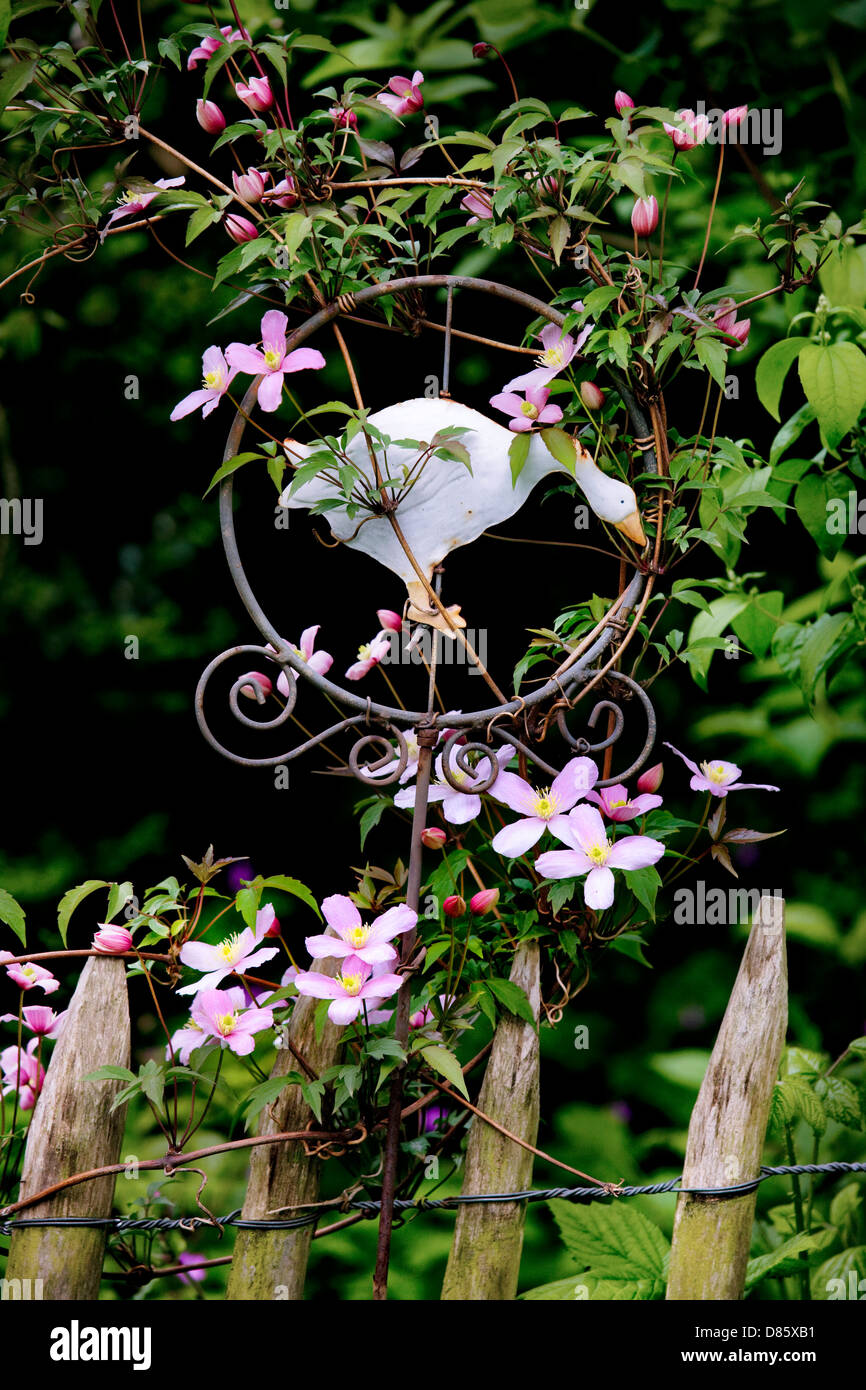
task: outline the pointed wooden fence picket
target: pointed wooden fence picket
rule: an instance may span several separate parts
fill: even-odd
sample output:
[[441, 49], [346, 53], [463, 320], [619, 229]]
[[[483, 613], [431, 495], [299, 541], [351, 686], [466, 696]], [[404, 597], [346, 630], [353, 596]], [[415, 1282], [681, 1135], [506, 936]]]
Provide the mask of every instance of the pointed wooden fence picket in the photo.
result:
[[[83, 970], [30, 1124], [19, 1200], [57, 1185], [57, 1193], [17, 1210], [22, 1218], [106, 1217], [113, 1209], [115, 1173], [64, 1187], [70, 1175], [119, 1164], [125, 1107], [111, 1108], [121, 1082], [84, 1082], [85, 1075], [106, 1064], [129, 1066], [130, 1037], [125, 965], [121, 959], [92, 957]], [[723, 1189], [758, 1176], [771, 1096], [786, 1031], [787, 987], [783, 902], [766, 896], [760, 904], [690, 1123], [683, 1189]], [[533, 1025], [508, 1013], [497, 1025], [470, 1130], [464, 1167], [463, 1196], [523, 1191], [530, 1187], [539, 1119], [539, 1065], [540, 955], [537, 943], [526, 943], [516, 951], [510, 978], [526, 992], [536, 1021]], [[733, 1198], [682, 1193], [678, 1201], [667, 1296], [671, 1300], [734, 1300], [742, 1297], [756, 1200], [754, 1191]], [[289, 1135], [289, 1139], [253, 1146], [243, 1219], [264, 1220], [293, 1215], [318, 1201], [321, 1160], [298, 1136], [315, 1123], [298, 1085], [290, 1084], [262, 1114], [260, 1136]], [[442, 1290], [443, 1301], [509, 1301], [516, 1297], [526, 1204], [518, 1201], [460, 1206]], [[98, 1299], [106, 1239], [105, 1228], [34, 1226], [12, 1231], [6, 1287], [41, 1280], [41, 1297], [53, 1301]], [[232, 1300], [302, 1299], [313, 1225], [290, 1230], [238, 1230], [226, 1296]], [[298, 999], [272, 1074], [321, 1073], [339, 1057], [341, 1030], [328, 1025], [316, 1037], [314, 999]], [[168, 1167], [184, 1162], [175, 1154]], [[449, 1104], [458, 1098], [448, 1086]]]

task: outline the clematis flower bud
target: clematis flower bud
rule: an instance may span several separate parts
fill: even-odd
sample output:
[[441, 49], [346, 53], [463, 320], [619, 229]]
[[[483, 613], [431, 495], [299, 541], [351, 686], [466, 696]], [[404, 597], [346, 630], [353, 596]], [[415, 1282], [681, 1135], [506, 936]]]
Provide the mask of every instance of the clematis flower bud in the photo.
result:
[[265, 190], [265, 176], [255, 168], [248, 168], [244, 174], [232, 173], [232, 180], [234, 188], [239, 197], [249, 204], [254, 204], [260, 202]]
[[224, 226], [226, 231], [233, 241], [241, 245], [258, 237], [258, 231], [255, 225], [248, 219], [238, 214], [231, 213], [225, 217]]
[[443, 905], [443, 910], [446, 915], [452, 918], [458, 918], [463, 916], [466, 911], [466, 904], [464, 899], [459, 895], [451, 895], [444, 900]]
[[199, 99], [196, 103], [196, 118], [200, 126], [208, 133], [214, 135], [220, 134], [226, 128], [226, 119], [216, 103], [209, 100]]
[[402, 628], [402, 616], [394, 611], [385, 609], [381, 609], [377, 611], [377, 617], [382, 629], [395, 632], [400, 632]]
[[730, 333], [736, 321], [736, 301], [728, 296], [719, 301], [714, 314], [714, 323], [723, 333]]
[[[273, 689], [272, 682], [268, 676], [258, 671], [251, 671], [248, 674], [255, 679], [257, 683], [261, 688], [265, 696], [270, 695]], [[240, 688], [240, 693], [248, 698], [257, 699], [256, 692], [254, 685], [245, 685]]]
[[426, 848], [433, 849], [441, 849], [444, 845], [447, 839], [447, 835], [445, 831], [440, 828], [434, 827], [428, 827], [423, 830], [420, 837], [422, 843]]
[[636, 198], [631, 215], [631, 225], [638, 236], [647, 237], [654, 231], [658, 223], [658, 204], [654, 195], [647, 198]]
[[236, 94], [252, 112], [257, 113], [267, 110], [273, 105], [274, 99], [268, 77], [251, 77], [248, 83], [235, 83], [235, 90]]
[[725, 111], [723, 117], [723, 127], [736, 129], [739, 125], [746, 117], [748, 113], [748, 105], [743, 105]]
[[593, 411], [601, 409], [604, 403], [605, 398], [605, 394], [594, 382], [588, 381], [583, 381], [579, 388], [581, 399], [586, 408]]
[[129, 951], [132, 947], [132, 935], [128, 929], [115, 924], [99, 924], [100, 929], [93, 936], [92, 947], [98, 951], [108, 954], [117, 954]]
[[499, 888], [479, 890], [470, 900], [469, 907], [471, 912], [477, 916], [485, 915], [495, 909], [499, 899], [500, 893]]
[[552, 175], [548, 175], [537, 178], [534, 184], [535, 192], [541, 196], [556, 194], [559, 186], [556, 177]]
[[343, 106], [328, 107], [328, 114], [335, 122], [338, 127], [347, 128], [357, 130], [358, 126], [357, 114]]
[[738, 320], [728, 331], [731, 336], [737, 339], [742, 348], [747, 345], [750, 331], [750, 319]]
[[663, 779], [664, 769], [663, 762], [659, 762], [639, 775], [637, 782], [637, 789], [640, 794], [656, 793]]
[[710, 127], [709, 118], [705, 115], [696, 115], [692, 109], [683, 109], [676, 112], [679, 121], [688, 129], [672, 125], [667, 122], [663, 123], [665, 131], [670, 135], [676, 149], [689, 150], [702, 143], [706, 140]]
[[622, 90], [618, 90], [615, 95], [614, 104], [618, 113], [621, 114], [626, 110], [634, 108], [635, 103], [628, 93]]
[[472, 56], [477, 59], [487, 57], [492, 51], [491, 45], [485, 42], [476, 42], [472, 48]]

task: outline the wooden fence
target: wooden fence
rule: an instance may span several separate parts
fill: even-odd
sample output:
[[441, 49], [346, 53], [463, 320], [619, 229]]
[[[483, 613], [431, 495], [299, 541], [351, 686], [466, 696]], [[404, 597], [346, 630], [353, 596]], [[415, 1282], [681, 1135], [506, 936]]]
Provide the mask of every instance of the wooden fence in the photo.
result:
[[[117, 1172], [69, 1185], [70, 1177], [113, 1165], [119, 1171], [125, 1107], [111, 1108], [122, 1081], [84, 1082], [85, 1075], [107, 1064], [129, 1066], [130, 1030], [124, 962], [95, 956], [84, 967], [30, 1124], [20, 1194], [8, 1217], [110, 1216]], [[787, 1027], [787, 985], [783, 903], [780, 898], [762, 898], [691, 1120], [683, 1188], [726, 1188], [758, 1176], [772, 1090]], [[497, 1026], [471, 1125], [464, 1167], [463, 1194], [473, 1195], [526, 1190], [530, 1186], [539, 1119], [540, 948], [530, 943], [516, 951], [510, 978], [527, 993], [536, 1025], [508, 1014]], [[734, 1300], [742, 1297], [756, 1198], [754, 1192], [731, 1198], [682, 1194], [677, 1207], [667, 1297], [672, 1300]], [[251, 1139], [250, 1176], [242, 1218], [261, 1221], [317, 1201], [321, 1163], [299, 1136], [315, 1121], [297, 1085], [289, 1085], [263, 1114], [259, 1143]], [[460, 1206], [441, 1295], [444, 1300], [513, 1300], [517, 1292], [526, 1202]], [[7, 1282], [42, 1280], [43, 1297], [52, 1301], [98, 1298], [107, 1236], [104, 1229], [33, 1226], [12, 1231]], [[291, 1230], [237, 1232], [226, 1294], [232, 1300], [302, 1299], [313, 1225]], [[314, 999], [296, 1001], [286, 1047], [279, 1052], [272, 1075], [299, 1069], [299, 1056], [315, 1074], [339, 1056], [341, 1030], [328, 1025], [316, 1038]], [[168, 1167], [183, 1165], [186, 1155], [168, 1157]], [[46, 1189], [57, 1189], [34, 1205], [30, 1199]]]

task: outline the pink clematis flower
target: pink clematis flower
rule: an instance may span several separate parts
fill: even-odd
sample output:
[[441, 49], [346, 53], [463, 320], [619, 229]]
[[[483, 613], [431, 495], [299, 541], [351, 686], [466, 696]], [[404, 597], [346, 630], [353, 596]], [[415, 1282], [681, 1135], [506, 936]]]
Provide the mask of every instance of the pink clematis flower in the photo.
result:
[[742, 121], [744, 121], [748, 113], [748, 105], [742, 105], [737, 107], [726, 110], [723, 116], [723, 128], [727, 131], [731, 127], [735, 133]]
[[[194, 1268], [186, 1272], [178, 1272], [176, 1276], [181, 1283], [188, 1284], [203, 1281], [206, 1277], [207, 1272], [205, 1268]], [[178, 1263], [185, 1266], [201, 1264], [203, 1257], [192, 1252], [182, 1252], [177, 1259]]]
[[341, 973], [335, 978], [314, 972], [300, 972], [294, 980], [299, 994], [333, 1001], [328, 1010], [328, 1017], [334, 1024], [341, 1025], [348, 1024], [360, 1014], [366, 1001], [378, 1003], [394, 994], [402, 985], [401, 977], [392, 973], [385, 973], [374, 977], [373, 967], [354, 955], [349, 955], [344, 961]]
[[293, 177], [287, 176], [277, 183], [272, 190], [265, 194], [264, 201], [268, 207], [275, 206], [286, 211], [296, 205], [299, 199], [296, 185]]
[[[53, 1040], [59, 1037], [66, 1019], [66, 1010], [58, 1014], [46, 1005], [34, 1005], [23, 1008], [23, 1018], [24, 1024], [33, 1034]], [[8, 1014], [0, 1015], [0, 1022], [17, 1022], [17, 1014]]]
[[42, 988], [46, 994], [55, 992], [59, 988], [60, 983], [49, 970], [30, 962], [11, 964], [6, 967], [8, 976], [24, 990], [28, 991], [36, 987]]
[[322, 369], [326, 361], [318, 350], [303, 347], [287, 353], [286, 333], [288, 322], [287, 316], [279, 310], [268, 310], [261, 319], [262, 349], [237, 342], [229, 344], [225, 354], [227, 362], [241, 372], [257, 375], [263, 374], [257, 393], [258, 403], [264, 411], [271, 412], [278, 408], [282, 395], [284, 375], [305, 369]]
[[220, 27], [221, 38], [207, 36], [201, 39], [199, 44], [190, 52], [187, 62], [187, 70], [194, 70], [200, 60], [207, 61], [225, 41], [231, 43], [244, 39], [249, 40], [249, 34], [245, 31], [234, 29], [229, 25]]
[[389, 639], [381, 633], [374, 638], [372, 642], [361, 646], [358, 651], [358, 660], [345, 673], [345, 678], [354, 681], [361, 679], [391, 652], [391, 643]]
[[387, 909], [370, 927], [363, 924], [357, 906], [346, 895], [333, 895], [322, 901], [322, 911], [328, 925], [337, 933], [336, 937], [323, 934], [306, 938], [305, 945], [312, 959], [355, 957], [369, 966], [397, 960], [397, 951], [390, 943], [395, 937], [412, 929], [417, 922], [417, 913], [404, 904]]
[[501, 829], [491, 841], [492, 848], [510, 859], [520, 856], [537, 843], [548, 828], [558, 836], [563, 829], [568, 832], [568, 814], [581, 797], [588, 796], [598, 777], [597, 765], [589, 758], [578, 757], [569, 761], [547, 790], [537, 791], [522, 777], [506, 771], [501, 773], [492, 791], [495, 798], [519, 813], [522, 818]]
[[273, 1027], [273, 1011], [266, 1007], [244, 1008], [244, 990], [234, 986], [228, 990], [206, 989], [199, 993], [192, 1007], [192, 1016], [207, 1037], [212, 1038], [239, 1056], [249, 1055], [254, 1049], [254, 1033]]
[[714, 314], [713, 324], [727, 337], [737, 342], [739, 351], [747, 345], [750, 331], [750, 319], [737, 320], [737, 302], [731, 297], [725, 297], [719, 301]]
[[705, 115], [696, 115], [692, 109], [688, 108], [676, 111], [680, 125], [674, 125], [664, 122], [664, 129], [671, 136], [675, 149], [689, 150], [702, 143], [706, 139], [710, 127], [709, 118]]
[[127, 191], [119, 200], [119, 205], [107, 220], [102, 232], [103, 237], [115, 221], [143, 211], [161, 192], [184, 184], [185, 180], [184, 175], [173, 179], [157, 179], [151, 192]]
[[233, 380], [237, 369], [229, 367], [221, 350], [216, 345], [212, 345], [205, 350], [202, 359], [202, 370], [203, 380], [202, 387], [189, 394], [176, 405], [170, 415], [170, 421], [177, 421], [202, 406], [202, 418], [206, 418], [217, 406]]
[[543, 349], [538, 358], [538, 366], [532, 370], [515, 377], [504, 386], [504, 392], [545, 387], [571, 362], [593, 330], [594, 325], [590, 322], [581, 330], [576, 339], [569, 334], [563, 334], [561, 329], [554, 324], [546, 324], [539, 335]]
[[608, 838], [602, 817], [596, 807], [584, 804], [576, 807], [567, 818], [568, 826], [557, 833], [571, 848], [564, 851], [551, 851], [541, 854], [534, 865], [546, 878], [562, 879], [586, 875], [584, 886], [584, 902], [596, 911], [611, 907], [614, 899], [614, 880], [613, 869], [634, 870], [655, 864], [665, 852], [664, 844], [648, 836], [629, 836], [612, 842]]
[[659, 762], [640, 774], [637, 780], [637, 788], [639, 793], [656, 793], [661, 784], [664, 773], [664, 764]]
[[256, 168], [249, 167], [242, 174], [232, 171], [232, 181], [235, 191], [244, 202], [251, 205], [260, 202], [265, 192], [266, 181], [270, 176], [266, 170], [264, 174]]
[[180, 961], [192, 969], [205, 972], [200, 980], [177, 991], [179, 995], [193, 994], [214, 989], [224, 979], [232, 974], [240, 974], [278, 954], [278, 947], [260, 947], [266, 923], [263, 910], [257, 916], [255, 929], [245, 928], [242, 932], [230, 935], [215, 946], [201, 941], [188, 941], [180, 950]]
[[489, 402], [494, 408], [510, 416], [508, 427], [512, 432], [526, 432], [538, 425], [558, 423], [562, 418], [563, 412], [558, 406], [547, 404], [550, 392], [547, 387], [526, 387], [525, 399], [513, 392], [505, 392], [494, 395]]
[[268, 77], [256, 76], [251, 78], [248, 83], [235, 82], [235, 93], [253, 113], [259, 113], [267, 110], [274, 104], [274, 98]]
[[39, 1046], [39, 1037], [34, 1037], [24, 1050], [15, 1045], [5, 1048], [0, 1055], [0, 1071], [3, 1083], [2, 1094], [7, 1095], [18, 1090], [18, 1108], [23, 1111], [32, 1110], [41, 1091], [45, 1076], [45, 1068], [38, 1062], [36, 1054]]
[[204, 1045], [208, 1040], [204, 1030], [191, 1016], [183, 1025], [172, 1034], [170, 1046], [166, 1045], [166, 1059], [171, 1060], [173, 1054], [176, 1062], [183, 1066], [187, 1065], [193, 1051]]
[[[452, 753], [451, 770], [453, 778], [460, 786], [462, 790], [457, 790], [444, 778], [442, 753], [436, 758], [436, 780], [431, 786], [428, 793], [428, 802], [441, 801], [444, 818], [451, 824], [466, 824], [479, 814], [482, 806], [480, 793], [473, 792], [473, 788], [489, 776], [490, 766], [488, 758], [482, 758], [477, 764], [473, 773], [468, 773], [459, 768], [454, 760], [456, 749]], [[414, 809], [416, 787], [407, 787], [395, 796], [394, 805], [402, 809]], [[496, 756], [501, 769], [513, 755], [513, 750], [507, 747], [497, 750]], [[497, 797], [498, 777], [489, 789], [490, 794]]]
[[585, 798], [600, 807], [603, 815], [609, 820], [616, 822], [626, 822], [645, 814], [663, 804], [663, 797], [651, 794], [641, 794], [630, 800], [626, 787], [620, 783], [595, 791], [588, 792]]
[[479, 221], [492, 219], [493, 215], [492, 203], [487, 195], [479, 192], [470, 192], [461, 199], [460, 207], [472, 214], [468, 220], [466, 225], [473, 225]]
[[619, 89], [615, 94], [614, 102], [615, 108], [618, 114], [622, 115], [625, 110], [633, 109], [635, 104], [630, 95], [623, 90]]
[[[320, 627], [319, 623], [302, 631], [300, 646], [289, 643], [294, 654], [305, 662], [316, 674], [325, 675], [329, 671], [333, 663], [333, 657], [325, 651], [314, 651], [315, 643]], [[287, 699], [290, 693], [289, 678], [285, 672], [281, 672], [277, 680], [277, 690]]]
[[735, 764], [721, 760], [706, 761], [698, 765], [669, 743], [665, 742], [666, 746], [684, 761], [693, 774], [690, 783], [691, 789], [710, 792], [714, 796], [725, 797], [729, 791], [748, 789], [779, 791], [780, 787], [764, 784], [749, 784], [738, 782], [742, 770]]
[[398, 118], [416, 112], [424, 106], [424, 100], [420, 88], [424, 80], [422, 71], [415, 71], [411, 80], [405, 77], [395, 76], [390, 79], [388, 85], [391, 91], [378, 94], [376, 99], [390, 110], [393, 115]]

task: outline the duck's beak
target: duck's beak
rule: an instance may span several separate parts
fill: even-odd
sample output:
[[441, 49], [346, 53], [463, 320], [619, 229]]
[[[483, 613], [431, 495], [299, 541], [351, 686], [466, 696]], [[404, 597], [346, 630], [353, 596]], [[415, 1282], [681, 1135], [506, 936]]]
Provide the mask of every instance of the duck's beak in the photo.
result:
[[646, 545], [647, 539], [643, 529], [639, 512], [635, 509], [619, 522], [614, 523], [616, 529], [620, 531], [632, 541], [642, 547]]

